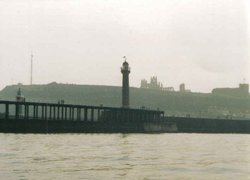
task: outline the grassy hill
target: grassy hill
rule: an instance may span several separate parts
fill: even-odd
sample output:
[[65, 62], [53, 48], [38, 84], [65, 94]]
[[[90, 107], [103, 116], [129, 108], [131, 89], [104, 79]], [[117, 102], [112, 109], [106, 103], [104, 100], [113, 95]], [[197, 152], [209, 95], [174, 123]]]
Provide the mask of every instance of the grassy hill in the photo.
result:
[[[188, 115], [193, 116], [205, 117], [232, 116], [244, 116], [250, 112], [250, 96], [242, 97], [234, 97], [226, 95], [220, 95], [200, 93], [189, 93], [171, 92], [156, 90], [136, 88], [131, 87], [130, 90], [130, 101], [131, 107], [138, 108], [144, 106], [151, 109], [158, 109], [164, 110], [167, 115], [184, 116]], [[111, 86], [83, 85], [65, 84], [50, 83], [46, 85], [16, 85], [8, 86], [0, 92], [0, 98], [3, 100], [14, 100], [18, 89], [20, 87], [24, 96], [26, 97], [26, 101], [45, 102], [57, 102], [62, 99], [67, 103], [91, 105], [98, 105], [120, 107], [121, 105], [121, 87]]]

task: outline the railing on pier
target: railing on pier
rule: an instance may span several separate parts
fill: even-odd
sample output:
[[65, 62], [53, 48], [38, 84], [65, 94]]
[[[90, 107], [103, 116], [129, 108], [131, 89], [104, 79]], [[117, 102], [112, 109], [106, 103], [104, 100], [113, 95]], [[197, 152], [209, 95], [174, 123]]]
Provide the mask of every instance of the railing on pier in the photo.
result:
[[31, 102], [2, 101], [0, 102], [0, 109], [2, 113], [0, 115], [0, 119], [23, 119], [27, 120], [31, 119], [33, 120], [37, 119], [38, 120], [61, 120], [84, 121], [90, 121], [94, 122], [105, 121], [109, 121], [113, 122], [115, 121], [120, 122], [120, 121], [124, 122], [143, 121], [152, 121], [160, 119], [164, 115], [163, 111], [152, 110], [124, 108], [119, 108], [99, 106], [74, 105], [70, 104], [43, 103]]

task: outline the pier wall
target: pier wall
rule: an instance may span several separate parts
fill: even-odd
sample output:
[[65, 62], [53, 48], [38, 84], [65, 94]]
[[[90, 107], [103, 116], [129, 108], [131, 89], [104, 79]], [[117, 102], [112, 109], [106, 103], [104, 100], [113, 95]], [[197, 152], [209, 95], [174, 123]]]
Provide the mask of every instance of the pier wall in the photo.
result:
[[0, 132], [19, 133], [140, 133], [144, 132], [144, 123], [149, 122], [153, 122], [158, 123], [162, 118], [165, 113], [161, 111], [140, 109], [120, 108], [97, 106], [74, 105], [68, 104], [37, 103], [29, 102], [0, 101], [0, 105], [3, 110], [0, 115]]
[[164, 121], [176, 124], [178, 131], [178, 132], [189, 133], [250, 133], [250, 120], [244, 120], [224, 119], [213, 119], [199, 118], [195, 118], [187, 117], [189, 118], [177, 117], [164, 117]]

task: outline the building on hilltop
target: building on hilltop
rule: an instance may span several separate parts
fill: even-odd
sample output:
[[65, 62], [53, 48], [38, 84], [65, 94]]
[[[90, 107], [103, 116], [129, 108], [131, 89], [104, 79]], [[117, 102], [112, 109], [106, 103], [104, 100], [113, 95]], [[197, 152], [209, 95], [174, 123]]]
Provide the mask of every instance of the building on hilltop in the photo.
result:
[[150, 78], [150, 82], [148, 83], [146, 79], [141, 80], [141, 88], [145, 88], [154, 89], [162, 90], [163, 88], [163, 86], [161, 82], [158, 82], [158, 80], [156, 76], [154, 76]]
[[180, 83], [179, 90], [181, 92], [185, 92], [185, 84], [183, 82], [181, 85]]
[[174, 91], [174, 88], [172, 87], [163, 87], [163, 84], [160, 82], [158, 80], [156, 76], [154, 76], [150, 78], [150, 82], [149, 82], [145, 79], [141, 80], [141, 86], [140, 86], [141, 88], [152, 89], [160, 90], [169, 91]]
[[240, 90], [242, 94], [247, 95], [249, 95], [249, 84], [243, 83], [244, 84], [239, 84], [239, 90]]
[[156, 76], [154, 76], [150, 78], [150, 83], [148, 84], [150, 89], [162, 89], [163, 87], [162, 83], [160, 82], [158, 82], [158, 80]]
[[179, 88], [179, 92], [183, 92], [181, 93], [186, 92], [191, 92], [191, 90], [187, 89], [186, 88], [184, 83], [180, 84]]
[[168, 91], [174, 91], [174, 87], [165, 87], [161, 90]]
[[240, 97], [249, 95], [249, 84], [245, 84], [245, 83], [243, 84], [239, 84], [239, 87], [237, 88], [216, 88], [212, 90], [213, 95], [214, 94], [223, 95], [236, 96], [240, 96]]

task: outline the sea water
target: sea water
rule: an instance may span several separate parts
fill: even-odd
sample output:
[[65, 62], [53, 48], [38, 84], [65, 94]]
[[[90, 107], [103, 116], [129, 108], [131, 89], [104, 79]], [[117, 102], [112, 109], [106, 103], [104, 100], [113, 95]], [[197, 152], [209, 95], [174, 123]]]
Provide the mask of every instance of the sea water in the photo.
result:
[[0, 179], [6, 180], [11, 179], [95, 179], [184, 179], [250, 179], [250, 135], [236, 134], [169, 134], [164, 134], [48, 134], [44, 135], [30, 134], [0, 134]]

